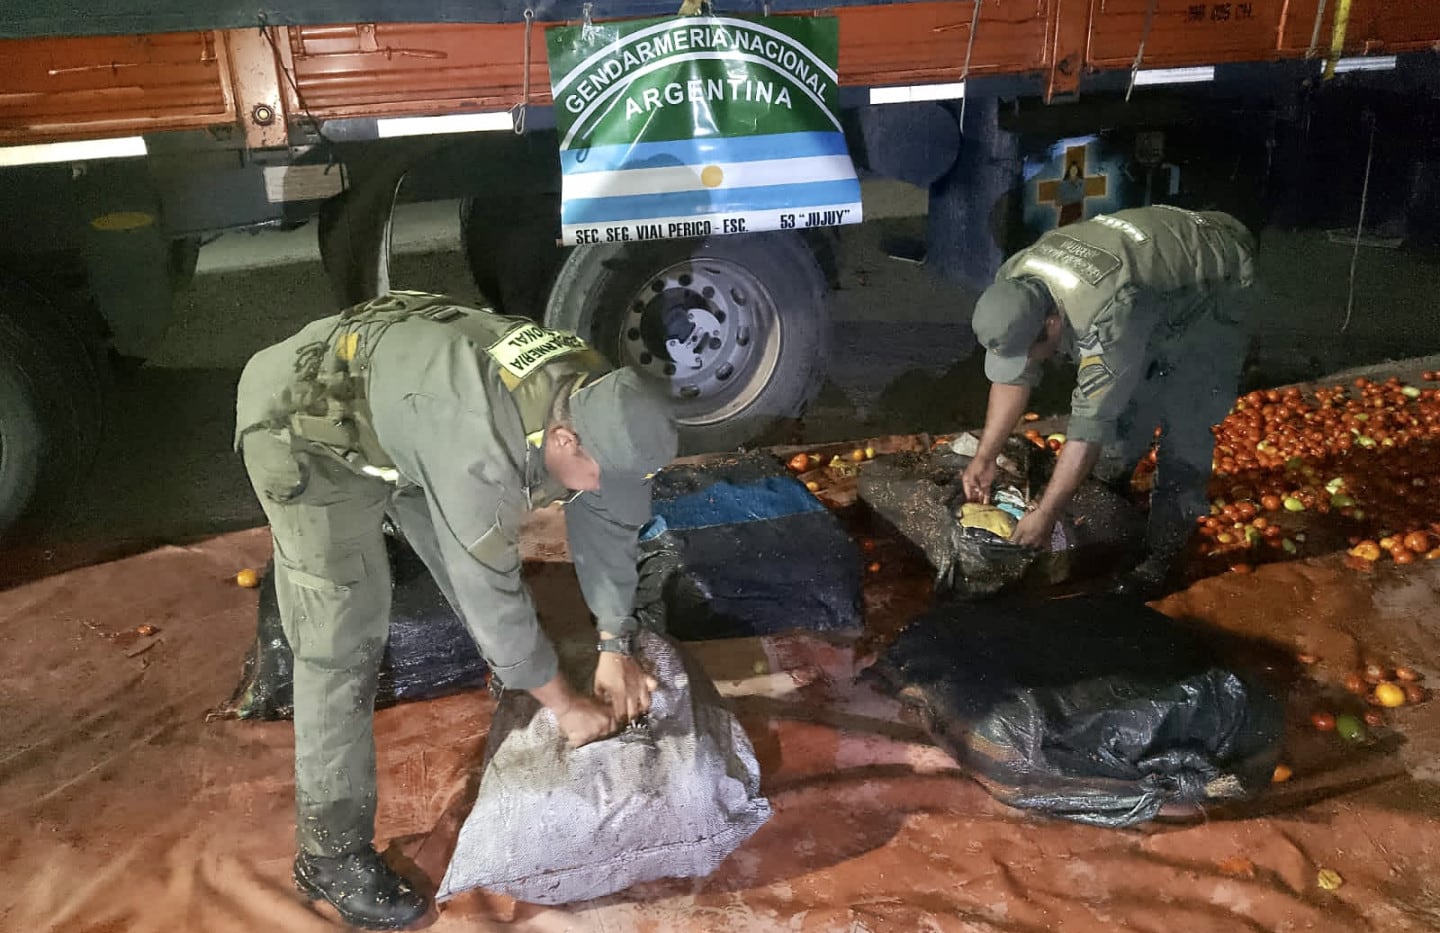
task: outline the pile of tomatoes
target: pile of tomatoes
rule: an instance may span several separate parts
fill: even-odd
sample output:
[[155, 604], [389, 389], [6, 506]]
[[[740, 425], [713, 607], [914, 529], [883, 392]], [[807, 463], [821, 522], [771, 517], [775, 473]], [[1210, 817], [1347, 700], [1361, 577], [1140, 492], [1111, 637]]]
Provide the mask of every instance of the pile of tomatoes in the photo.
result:
[[[1216, 437], [1210, 515], [1200, 518], [1200, 554], [1231, 561], [1233, 570], [1244, 571], [1255, 561], [1302, 553], [1308, 532], [1320, 524], [1338, 528], [1351, 543], [1347, 561], [1359, 570], [1387, 557], [1399, 564], [1440, 557], [1440, 388], [1411, 386], [1394, 376], [1380, 383], [1359, 377], [1352, 384], [1318, 388], [1308, 395], [1297, 388], [1251, 392], [1237, 401], [1229, 416], [1213, 429]], [[1153, 453], [1137, 472], [1137, 482], [1144, 482], [1153, 468]], [[1440, 382], [1440, 372], [1426, 372], [1425, 382]]]

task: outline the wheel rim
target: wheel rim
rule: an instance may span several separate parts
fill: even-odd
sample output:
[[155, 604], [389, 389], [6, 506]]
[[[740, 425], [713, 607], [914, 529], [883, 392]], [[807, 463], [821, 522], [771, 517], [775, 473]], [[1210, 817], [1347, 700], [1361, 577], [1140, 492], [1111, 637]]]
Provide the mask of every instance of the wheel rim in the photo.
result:
[[628, 302], [619, 335], [618, 359], [656, 379], [667, 381], [676, 404], [676, 417], [680, 424], [695, 427], [714, 424], [737, 416], [754, 402], [774, 375], [779, 356], [781, 333], [778, 311], [768, 289], [743, 266], [726, 260], [705, 258], [682, 261], [652, 274]]

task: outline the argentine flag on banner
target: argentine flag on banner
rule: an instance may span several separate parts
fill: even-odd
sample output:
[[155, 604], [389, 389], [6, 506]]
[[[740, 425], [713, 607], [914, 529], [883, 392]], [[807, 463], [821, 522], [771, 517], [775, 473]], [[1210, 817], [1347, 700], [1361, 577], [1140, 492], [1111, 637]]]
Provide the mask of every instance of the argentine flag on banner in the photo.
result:
[[860, 188], [837, 114], [838, 20], [834, 18], [706, 16], [640, 20], [547, 30], [547, 42], [562, 169], [562, 235], [565, 245], [703, 236], [859, 223], [862, 218]]

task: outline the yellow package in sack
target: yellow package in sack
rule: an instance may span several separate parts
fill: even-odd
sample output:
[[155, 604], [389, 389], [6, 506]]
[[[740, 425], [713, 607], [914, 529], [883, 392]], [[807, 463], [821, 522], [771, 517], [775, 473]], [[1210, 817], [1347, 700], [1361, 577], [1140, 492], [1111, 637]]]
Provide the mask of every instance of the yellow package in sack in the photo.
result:
[[960, 520], [961, 526], [987, 530], [1004, 539], [1009, 539], [1017, 523], [1012, 515], [995, 505], [976, 503], [964, 503], [961, 509]]

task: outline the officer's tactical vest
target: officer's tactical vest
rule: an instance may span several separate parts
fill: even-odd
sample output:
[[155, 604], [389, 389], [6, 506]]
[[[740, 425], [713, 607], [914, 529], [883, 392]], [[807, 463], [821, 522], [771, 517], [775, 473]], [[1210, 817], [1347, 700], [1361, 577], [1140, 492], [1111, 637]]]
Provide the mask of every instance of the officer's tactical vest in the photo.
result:
[[1189, 324], [1186, 314], [1199, 305], [1183, 298], [1219, 291], [1248, 288], [1254, 281], [1254, 239], [1235, 219], [1218, 212], [1194, 212], [1165, 205], [1116, 212], [1049, 231], [1034, 245], [1016, 254], [1001, 267], [999, 278], [1034, 277], [1044, 282], [1077, 332], [1085, 333], [1110, 306], [1116, 295], [1138, 286], [1177, 299], [1162, 326], [1179, 331]]
[[570, 390], [611, 368], [603, 356], [574, 334], [550, 330], [527, 319], [458, 306], [441, 296], [417, 292], [395, 291], [345, 311], [325, 341], [302, 348], [296, 361], [296, 379], [290, 386], [276, 426], [288, 428], [293, 441], [317, 445], [366, 474], [394, 479], [394, 464], [377, 439], [366, 389], [372, 352], [390, 328], [412, 318], [422, 318], [454, 328], [473, 344], [478, 355], [497, 369], [518, 410], [529, 443], [538, 446], [559, 387], [577, 375], [584, 377]]

